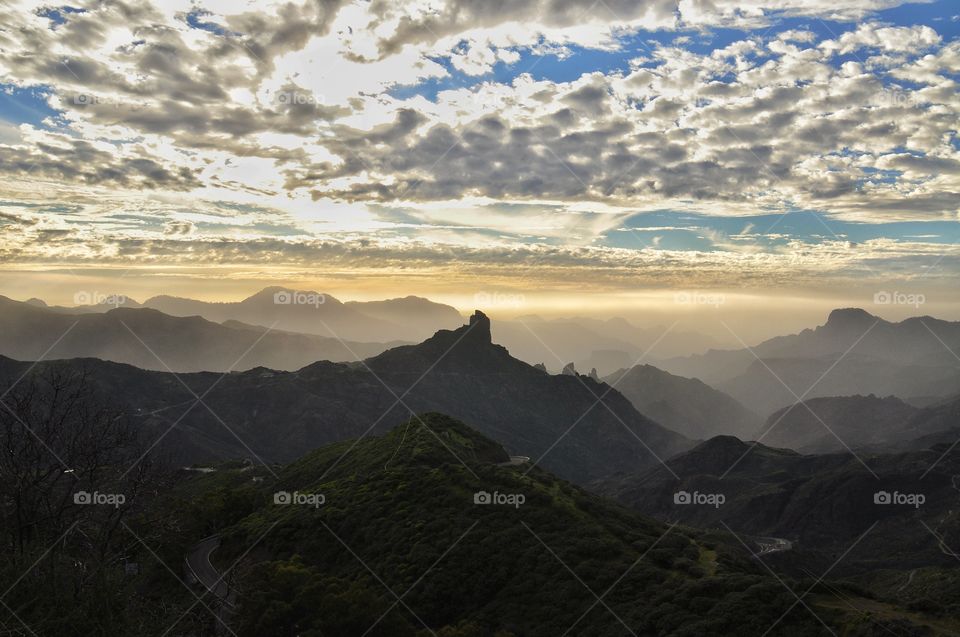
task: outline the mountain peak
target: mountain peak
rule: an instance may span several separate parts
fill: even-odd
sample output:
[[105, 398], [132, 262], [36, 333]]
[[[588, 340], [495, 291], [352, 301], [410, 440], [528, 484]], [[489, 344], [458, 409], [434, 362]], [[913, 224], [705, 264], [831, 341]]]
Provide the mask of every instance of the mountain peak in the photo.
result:
[[432, 368], [436, 365], [438, 369], [455, 368], [459, 371], [465, 370], [501, 373], [507, 371], [527, 373], [534, 372], [534, 367], [511, 357], [507, 349], [492, 342], [490, 319], [482, 311], [476, 311], [469, 319], [469, 323], [452, 330], [440, 330], [420, 344], [396, 347], [368, 360], [367, 364], [375, 371], [400, 370], [412, 371]]
[[873, 323], [879, 319], [861, 308], [840, 308], [831, 311], [827, 321], [826, 326], [844, 327], [857, 326], [869, 327]]
[[280, 305], [311, 305], [315, 306], [319, 304], [340, 304], [339, 300], [330, 295], [311, 290], [302, 290], [281, 286], [269, 286], [240, 301], [245, 304], [255, 304], [260, 303]]
[[490, 320], [481, 310], [476, 310], [469, 320], [469, 324], [467, 328], [471, 333], [470, 338], [480, 340], [487, 343], [492, 343], [491, 328]]

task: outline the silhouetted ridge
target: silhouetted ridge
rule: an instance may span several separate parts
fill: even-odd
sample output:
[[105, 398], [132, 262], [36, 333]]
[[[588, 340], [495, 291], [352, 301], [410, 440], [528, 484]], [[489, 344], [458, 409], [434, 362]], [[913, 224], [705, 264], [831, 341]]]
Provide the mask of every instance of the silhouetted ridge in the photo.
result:
[[506, 348], [492, 342], [490, 319], [478, 309], [470, 318], [468, 324], [453, 330], [439, 330], [434, 335], [418, 345], [404, 346], [391, 349], [367, 361], [373, 371], [422, 373], [428, 369], [476, 373], [533, 373], [537, 371], [531, 366], [510, 356]]
[[842, 308], [831, 311], [826, 322], [823, 329], [849, 329], [853, 328], [866, 330], [873, 324], [879, 320], [877, 317], [860, 308]]
[[483, 312], [477, 309], [470, 318], [468, 327], [473, 339], [477, 340], [481, 340], [486, 343], [492, 343], [490, 320]]

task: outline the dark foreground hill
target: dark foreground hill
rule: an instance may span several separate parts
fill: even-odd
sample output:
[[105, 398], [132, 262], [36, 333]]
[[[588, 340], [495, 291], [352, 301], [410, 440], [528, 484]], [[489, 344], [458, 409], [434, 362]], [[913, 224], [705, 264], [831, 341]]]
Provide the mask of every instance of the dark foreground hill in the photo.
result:
[[[824, 569], [862, 534], [867, 534], [836, 568], [837, 572], [858, 573], [880, 568], [907, 569], [929, 566], [951, 568], [957, 564], [948, 546], [960, 548], [960, 516], [956, 515], [960, 492], [960, 451], [943, 443], [931, 449], [900, 453], [861, 453], [864, 464], [850, 453], [804, 455], [788, 450], [746, 443], [732, 437], [716, 437], [666, 462], [675, 476], [661, 468], [608, 479], [596, 485], [597, 490], [645, 514], [665, 520], [678, 520], [701, 527], [728, 526], [734, 530], [758, 536], [783, 538], [793, 542], [791, 554], [806, 556], [808, 566], [822, 562]], [[722, 495], [722, 501], [697, 504], [693, 495], [690, 503], [676, 501], [676, 493]]]
[[[214, 563], [228, 565], [238, 562], [235, 579], [237, 610], [231, 621], [239, 637], [313, 635], [413, 637], [417, 635], [529, 637], [642, 635], [759, 636], [775, 624], [777, 635], [829, 635], [821, 623], [795, 602], [793, 595], [758, 566], [732, 536], [668, 527], [610, 503], [537, 469], [501, 465], [508, 457], [499, 446], [459, 422], [438, 414], [428, 414], [401, 425], [383, 437], [331, 445], [311, 453], [280, 471], [275, 482], [250, 491], [251, 511], [226, 528], [197, 530], [198, 535], [218, 531], [223, 542]], [[209, 485], [223, 485], [224, 476], [200, 476], [191, 490], [201, 502], [208, 502]], [[276, 493], [287, 494], [304, 504], [276, 504]], [[827, 611], [827, 621], [840, 617]]]
[[[455, 330], [442, 330], [420, 345], [398, 347], [359, 364], [319, 362], [295, 372], [281, 372], [260, 368], [234, 374], [174, 374], [154, 372], [93, 360], [47, 361], [32, 368], [33, 373], [85, 370], [91, 382], [161, 442], [159, 449], [175, 453], [184, 462], [205, 462], [242, 456], [267, 462], [286, 462], [322, 444], [384, 432], [418, 412], [441, 411], [481, 426], [483, 433], [502, 442], [512, 453], [542, 460], [544, 466], [567, 478], [584, 482], [613, 472], [642, 469], [691, 446], [692, 442], [641, 415], [620, 393], [586, 377], [550, 375], [510, 356], [507, 350], [491, 342], [489, 319], [477, 312], [470, 324]], [[30, 364], [1, 359], [0, 378], [12, 381], [31, 368]]]

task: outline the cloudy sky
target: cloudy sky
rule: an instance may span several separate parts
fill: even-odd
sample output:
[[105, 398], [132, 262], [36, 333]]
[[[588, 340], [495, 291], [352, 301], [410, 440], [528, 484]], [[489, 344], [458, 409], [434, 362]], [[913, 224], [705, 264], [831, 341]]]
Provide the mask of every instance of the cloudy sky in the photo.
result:
[[520, 293], [552, 307], [646, 302], [688, 290], [860, 304], [880, 289], [924, 293], [943, 314], [957, 314], [956, 282], [960, 269], [960, 7], [955, 0], [507, 0], [110, 1], [56, 5], [0, 0], [0, 293], [68, 303], [73, 290], [93, 285], [141, 297], [162, 293], [236, 299], [270, 283], [299, 284], [355, 299], [421, 293], [467, 306], [474, 293]]

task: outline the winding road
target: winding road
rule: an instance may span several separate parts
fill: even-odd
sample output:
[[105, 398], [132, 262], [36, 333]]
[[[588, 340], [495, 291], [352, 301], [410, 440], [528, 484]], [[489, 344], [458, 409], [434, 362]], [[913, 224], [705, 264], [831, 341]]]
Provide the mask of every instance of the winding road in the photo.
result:
[[185, 559], [186, 567], [195, 580], [217, 598], [216, 610], [219, 621], [217, 627], [218, 632], [226, 632], [226, 626], [234, 607], [235, 595], [229, 588], [224, 576], [214, 567], [210, 559], [212, 554], [220, 545], [220, 538], [217, 534], [206, 538], [197, 543]]

